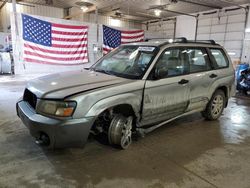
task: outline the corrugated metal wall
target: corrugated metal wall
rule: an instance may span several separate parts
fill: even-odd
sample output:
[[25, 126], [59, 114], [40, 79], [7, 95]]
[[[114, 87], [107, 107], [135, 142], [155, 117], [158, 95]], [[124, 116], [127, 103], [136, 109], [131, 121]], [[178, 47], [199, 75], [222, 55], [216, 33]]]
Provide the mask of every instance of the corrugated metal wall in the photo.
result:
[[204, 16], [200, 16], [198, 22], [197, 39], [200, 40], [207, 40], [212, 39], [219, 43], [220, 44], [225, 47], [230, 54], [232, 59], [240, 59], [241, 57], [242, 50], [245, 30], [245, 23], [246, 15], [244, 9], [239, 9], [241, 10], [231, 11], [225, 12], [225, 11], [219, 14], [215, 14]]
[[145, 38], [174, 38], [175, 32], [175, 20], [171, 20], [167, 21], [162, 21], [154, 23], [152, 23], [148, 24], [148, 29], [146, 25], [143, 25], [143, 29], [145, 30]]
[[[71, 19], [74, 20], [75, 20], [79, 21], [95, 23], [96, 21], [96, 17], [95, 13], [87, 14], [83, 14], [81, 9], [74, 7], [72, 8], [70, 8], [69, 13], [70, 11], [70, 15], [74, 15], [75, 16]], [[142, 28], [142, 24], [134, 21], [120, 20], [119, 23], [119, 27], [123, 28], [140, 29]], [[115, 26], [111, 24], [112, 18], [108, 16], [100, 15], [98, 15], [98, 23], [101, 24], [112, 26]]]
[[[52, 7], [40, 5], [34, 5], [26, 6], [18, 4], [17, 5], [17, 12], [22, 13], [31, 14], [35, 15], [51, 17], [56, 18], [63, 18], [64, 14], [64, 10], [61, 8]], [[7, 3], [1, 10], [0, 14], [1, 18], [0, 17], [1, 26], [1, 30], [2, 32], [6, 32], [9, 30], [7, 29], [10, 25], [10, 13], [12, 10], [12, 5], [11, 3]]]

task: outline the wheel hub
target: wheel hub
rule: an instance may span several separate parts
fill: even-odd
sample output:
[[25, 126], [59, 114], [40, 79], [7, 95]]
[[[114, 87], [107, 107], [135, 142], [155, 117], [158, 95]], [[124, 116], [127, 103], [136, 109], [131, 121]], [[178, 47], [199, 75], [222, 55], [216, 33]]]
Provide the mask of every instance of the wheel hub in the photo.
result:
[[215, 117], [219, 115], [220, 115], [220, 114], [223, 109], [223, 100], [222, 96], [218, 95], [214, 98], [214, 99], [212, 103], [212, 113], [214, 117], [215, 115]]
[[126, 149], [132, 142], [132, 124], [133, 118], [132, 116], [128, 117], [121, 116], [117, 116], [112, 119], [109, 129], [108, 134], [108, 136], [110, 144], [114, 144], [119, 145], [124, 149]]

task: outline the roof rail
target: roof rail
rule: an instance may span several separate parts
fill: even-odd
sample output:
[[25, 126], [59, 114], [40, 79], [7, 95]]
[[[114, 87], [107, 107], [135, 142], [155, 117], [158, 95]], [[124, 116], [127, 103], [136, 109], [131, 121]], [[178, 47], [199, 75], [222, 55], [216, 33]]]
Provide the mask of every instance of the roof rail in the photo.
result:
[[180, 37], [180, 38], [169, 39], [163, 38], [148, 38], [144, 40], [147, 41], [147, 42], [151, 40], [162, 40], [167, 41], [163, 43], [159, 46], [161, 46], [171, 43], [195, 43], [206, 44], [219, 45], [213, 40], [188, 40], [184, 37]]
[[190, 40], [187, 42], [201, 43], [206, 43], [214, 45], [218, 44], [213, 40]]
[[189, 41], [184, 37], [181, 37], [179, 38], [168, 39], [164, 38], [146, 38], [145, 41], [147, 42], [151, 40], [161, 40], [165, 41], [169, 43], [178, 42], [184, 42], [182, 43], [187, 42]]

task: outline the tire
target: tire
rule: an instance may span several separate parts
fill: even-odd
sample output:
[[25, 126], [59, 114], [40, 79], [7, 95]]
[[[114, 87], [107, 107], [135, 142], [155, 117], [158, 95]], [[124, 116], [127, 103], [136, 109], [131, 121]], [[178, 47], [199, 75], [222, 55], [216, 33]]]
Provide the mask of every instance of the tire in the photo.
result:
[[202, 116], [207, 120], [214, 120], [218, 119], [221, 115], [225, 107], [226, 101], [225, 93], [221, 90], [216, 90], [210, 100], [206, 107], [205, 111], [202, 112]]
[[133, 118], [132, 116], [126, 117], [120, 114], [118, 114], [113, 117], [110, 124], [108, 132], [108, 139], [110, 144], [113, 145], [117, 145], [121, 147], [123, 149], [127, 149], [132, 142], [132, 128]]

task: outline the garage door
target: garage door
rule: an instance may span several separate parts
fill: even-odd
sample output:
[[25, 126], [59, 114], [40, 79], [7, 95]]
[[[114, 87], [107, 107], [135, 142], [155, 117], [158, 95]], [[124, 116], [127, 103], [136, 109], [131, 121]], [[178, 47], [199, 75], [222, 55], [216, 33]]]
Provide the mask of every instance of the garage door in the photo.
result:
[[204, 16], [200, 16], [198, 21], [197, 40], [207, 40], [212, 39], [214, 40], [225, 47], [229, 53], [232, 59], [240, 59], [243, 45], [243, 41], [245, 29], [245, 21], [246, 17], [245, 12], [242, 8], [240, 10], [224, 12], [220, 13], [220, 17], [217, 13], [210, 15]]

